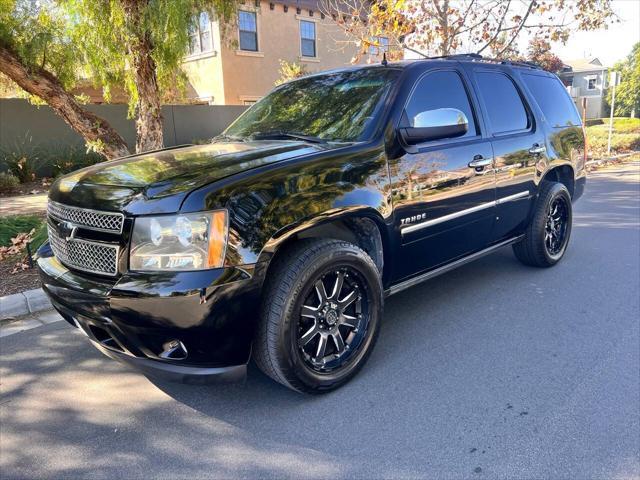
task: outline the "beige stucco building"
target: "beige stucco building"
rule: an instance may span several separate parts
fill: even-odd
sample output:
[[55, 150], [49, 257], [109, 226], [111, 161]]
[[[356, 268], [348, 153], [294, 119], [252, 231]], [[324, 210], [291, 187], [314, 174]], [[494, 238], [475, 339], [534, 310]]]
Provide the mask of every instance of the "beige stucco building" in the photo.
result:
[[[274, 1], [247, 0], [239, 6], [237, 27], [222, 36], [219, 24], [206, 13], [200, 15], [197, 28], [192, 31], [190, 54], [184, 59], [183, 68], [188, 78], [187, 95], [189, 99], [214, 104], [240, 105], [253, 103], [269, 92], [280, 77], [280, 60], [301, 63], [311, 73], [349, 65], [356, 54], [356, 47], [347, 40], [341, 29], [330, 16], [323, 13], [320, 2], [312, 0]], [[381, 53], [376, 51], [361, 60], [375, 59]]]

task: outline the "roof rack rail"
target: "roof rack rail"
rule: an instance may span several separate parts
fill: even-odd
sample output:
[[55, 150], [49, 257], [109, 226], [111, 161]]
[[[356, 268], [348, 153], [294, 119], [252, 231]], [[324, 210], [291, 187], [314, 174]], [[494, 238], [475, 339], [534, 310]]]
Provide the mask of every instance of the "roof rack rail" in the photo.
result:
[[521, 61], [501, 60], [501, 61], [496, 59], [496, 61], [500, 61], [500, 63], [510, 65], [526, 67], [536, 69], [542, 69], [542, 67], [538, 64], [534, 62], [526, 61]]
[[483, 56], [479, 54], [475, 53], [466, 53], [462, 54], [454, 54], [428, 57], [428, 59], [463, 59], [467, 58], [470, 59], [479, 60], [483, 59]]
[[463, 60], [480, 61], [496, 63], [507, 65], [525, 67], [535, 69], [543, 69], [540, 65], [534, 62], [509, 60], [486, 57], [476, 53], [466, 53], [464, 54], [455, 54], [439, 56], [428, 57], [425, 59], [431, 60], [440, 59]]

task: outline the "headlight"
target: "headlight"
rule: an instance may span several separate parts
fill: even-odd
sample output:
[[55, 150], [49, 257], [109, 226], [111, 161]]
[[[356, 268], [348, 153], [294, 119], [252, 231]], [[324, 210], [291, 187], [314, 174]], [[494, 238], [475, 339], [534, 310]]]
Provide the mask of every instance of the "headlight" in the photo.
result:
[[135, 219], [129, 261], [131, 270], [135, 271], [198, 270], [221, 267], [223, 265], [227, 238], [227, 210], [170, 216], [142, 217]]

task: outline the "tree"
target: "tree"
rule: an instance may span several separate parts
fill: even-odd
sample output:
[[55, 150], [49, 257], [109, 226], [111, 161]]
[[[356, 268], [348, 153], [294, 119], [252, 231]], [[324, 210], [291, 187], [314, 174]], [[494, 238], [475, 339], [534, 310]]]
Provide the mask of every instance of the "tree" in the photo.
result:
[[128, 148], [122, 137], [103, 119], [85, 109], [69, 91], [74, 81], [75, 75], [77, 51], [64, 34], [65, 24], [53, 9], [43, 8], [34, 1], [0, 0], [0, 72], [11, 80], [27, 93], [43, 100], [73, 129], [80, 134], [93, 149], [110, 159], [129, 154]]
[[549, 42], [543, 38], [539, 37], [534, 37], [530, 40], [527, 52], [527, 60], [535, 63], [541, 66], [543, 69], [553, 73], [557, 73], [561, 71], [564, 65], [561, 59], [551, 51], [551, 46]]
[[309, 73], [306, 65], [296, 62], [289, 62], [285, 60], [280, 60], [280, 70], [279, 68], [280, 77], [275, 83], [276, 86], [287, 82], [294, 79], [300, 78], [307, 75]]
[[[637, 116], [640, 111], [640, 41], [634, 45], [630, 54], [623, 60], [614, 65], [613, 70], [618, 72], [621, 76], [621, 83], [616, 87], [615, 110], [615, 115], [622, 116]], [[611, 105], [611, 88], [609, 88], [608, 99]]]
[[116, 85], [124, 85], [128, 91], [130, 112], [136, 119], [136, 152], [163, 148], [161, 104], [163, 92], [183, 88], [186, 79], [180, 67], [189, 45], [189, 30], [195, 26], [198, 14], [205, 12], [215, 14], [223, 26], [232, 22], [236, 8], [236, 0], [60, 0], [61, 5], [73, 20], [70, 24], [70, 34], [82, 53], [92, 77], [101, 84], [107, 93]]
[[130, 114], [136, 117], [136, 152], [163, 148], [161, 104], [163, 92], [184, 86], [184, 75], [180, 67], [189, 45], [189, 30], [194, 27], [198, 14], [204, 11], [216, 14], [221, 23], [229, 23], [232, 19], [236, 4], [235, 0], [60, 0], [60, 4], [73, 20], [70, 24], [70, 35], [80, 50], [92, 76], [105, 89], [107, 96], [112, 87], [124, 85], [129, 95]]
[[372, 3], [368, 0], [325, 0], [325, 12], [332, 14], [337, 23], [360, 49], [360, 55], [366, 54], [368, 48], [377, 36], [386, 36], [396, 48], [407, 47], [429, 54], [446, 55], [461, 51], [485, 54], [494, 51], [497, 56], [501, 56], [512, 49], [522, 34], [536, 35], [546, 40], [566, 42], [571, 31], [601, 29], [617, 18], [610, 7], [611, 0], [381, 0]]
[[203, 11], [214, 12], [224, 28], [232, 23], [237, 0], [59, 0], [56, 4], [26, 0], [0, 0], [0, 45], [2, 54], [0, 70], [27, 92], [44, 100], [87, 140], [90, 145], [110, 158], [128, 153], [125, 142], [106, 122], [85, 110], [68, 91], [81, 73], [87, 75], [98, 85], [102, 86], [107, 99], [113, 86], [124, 86], [129, 96], [129, 112], [136, 120], [136, 152], [163, 148], [161, 104], [163, 92], [174, 91], [185, 85], [180, 65], [189, 45], [189, 30], [195, 25], [197, 14]]

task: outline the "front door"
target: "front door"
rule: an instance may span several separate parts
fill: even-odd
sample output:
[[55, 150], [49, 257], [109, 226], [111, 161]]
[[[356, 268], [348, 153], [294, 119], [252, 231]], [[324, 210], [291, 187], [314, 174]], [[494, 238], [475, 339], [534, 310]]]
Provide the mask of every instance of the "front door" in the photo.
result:
[[394, 262], [394, 279], [397, 281], [436, 267], [487, 245], [494, 220], [495, 208], [495, 176], [493, 166], [493, 154], [490, 141], [481, 135], [478, 119], [469, 96], [464, 78], [457, 69], [449, 68], [427, 72], [417, 83], [405, 108], [405, 118], [409, 121], [422, 112], [450, 108], [463, 112], [468, 122], [468, 132], [463, 136], [416, 145], [416, 151], [389, 161], [394, 212], [395, 231], [401, 246], [399, 257]]

